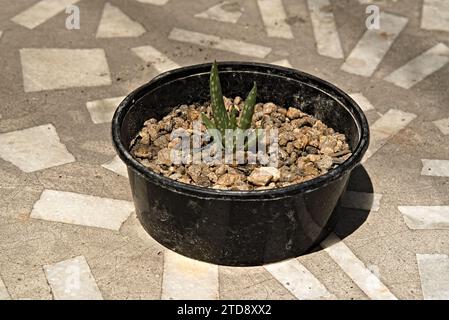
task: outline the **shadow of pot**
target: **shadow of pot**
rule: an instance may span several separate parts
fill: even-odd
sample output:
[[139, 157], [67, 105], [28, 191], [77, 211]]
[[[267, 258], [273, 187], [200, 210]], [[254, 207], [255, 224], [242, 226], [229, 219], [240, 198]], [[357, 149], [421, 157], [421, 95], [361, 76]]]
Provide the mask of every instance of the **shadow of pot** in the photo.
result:
[[266, 64], [241, 62], [224, 62], [219, 65], [223, 93], [227, 96], [244, 96], [256, 80], [258, 87], [258, 101], [265, 102], [270, 101], [282, 106], [295, 107], [314, 116], [336, 130], [345, 134], [353, 153], [347, 161], [323, 175], [300, 184], [268, 190], [246, 191], [224, 191], [181, 183], [151, 171], [134, 159], [128, 151], [128, 146], [148, 118], [160, 119], [178, 105], [209, 101], [209, 78], [210, 64], [196, 65], [177, 69], [161, 74], [126, 97], [115, 112], [112, 123], [113, 141], [118, 154], [127, 166], [136, 213], [143, 226], [152, 237], [166, 247], [189, 257], [217, 264], [228, 265], [260, 265], [298, 256], [308, 251], [331, 231], [332, 214], [347, 186], [351, 170], [360, 163], [369, 143], [368, 123], [362, 111], [350, 97], [331, 84], [313, 76], [296, 70]]

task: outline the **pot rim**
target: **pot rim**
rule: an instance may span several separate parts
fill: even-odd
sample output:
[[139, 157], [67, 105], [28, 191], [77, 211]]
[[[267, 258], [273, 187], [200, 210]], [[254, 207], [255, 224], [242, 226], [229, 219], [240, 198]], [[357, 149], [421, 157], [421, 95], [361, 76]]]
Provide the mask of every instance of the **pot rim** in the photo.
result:
[[[257, 200], [287, 197], [299, 193], [306, 193], [320, 188], [345, 175], [360, 163], [368, 147], [369, 141], [369, 128], [366, 116], [354, 100], [343, 91], [334, 85], [313, 75], [294, 69], [265, 63], [236, 61], [219, 62], [220, 72], [238, 72], [239, 67], [247, 69], [240, 72], [255, 73], [265, 73], [269, 70], [271, 75], [276, 75], [276, 71], [282, 76], [293, 78], [299, 82], [301, 77], [308, 79], [319, 86], [309, 83], [305, 84], [330, 96], [350, 113], [359, 131], [359, 140], [351, 156], [336, 168], [330, 170], [326, 173], [310, 180], [289, 186], [262, 190], [239, 191], [235, 190], [223, 190], [182, 183], [154, 172], [144, 166], [133, 157], [121, 140], [121, 124], [130, 107], [140, 98], [158, 86], [185, 76], [209, 73], [212, 63], [196, 64], [167, 71], [158, 75], [126, 96], [115, 111], [112, 121], [112, 137], [114, 146], [120, 158], [127, 166], [140, 175], [154, 183], [179, 193], [187, 193], [193, 196], [205, 198], [225, 198], [237, 200], [257, 199]], [[336, 93], [333, 98], [329, 91]], [[256, 69], [264, 68], [265, 72]]]

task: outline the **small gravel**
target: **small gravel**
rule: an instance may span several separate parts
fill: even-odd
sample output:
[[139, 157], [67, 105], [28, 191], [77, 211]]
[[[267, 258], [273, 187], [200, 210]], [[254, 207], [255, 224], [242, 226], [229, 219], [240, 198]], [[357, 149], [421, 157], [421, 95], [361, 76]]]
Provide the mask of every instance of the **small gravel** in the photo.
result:
[[[265, 129], [276, 128], [279, 134], [278, 139], [278, 145], [270, 145], [269, 148], [278, 147], [278, 162], [276, 167], [263, 165], [259, 162], [255, 164], [210, 164], [204, 163], [194, 164], [191, 154], [183, 158], [189, 163], [174, 164], [170, 152], [179, 152], [182, 140], [178, 137], [171, 139], [172, 130], [183, 128], [187, 134], [192, 135], [194, 131], [193, 122], [200, 120], [201, 111], [211, 118], [211, 108], [209, 104], [200, 105], [196, 104], [179, 106], [161, 120], [151, 119], [147, 120], [138, 135], [131, 143], [130, 150], [132, 155], [142, 164], [155, 172], [180, 182], [218, 189], [231, 190], [260, 190], [287, 186], [307, 181], [325, 173], [342, 163], [351, 156], [351, 151], [346, 141], [345, 135], [334, 131], [319, 120], [312, 116], [307, 114], [296, 108], [283, 108], [270, 102], [264, 104], [260, 103], [256, 104], [252, 122], [252, 128], [261, 128]], [[242, 110], [244, 101], [239, 97], [229, 99], [225, 97], [225, 105], [228, 110], [233, 107]], [[201, 124], [201, 134], [206, 135], [206, 128]], [[247, 159], [255, 155], [248, 152], [244, 152]], [[202, 147], [207, 147], [207, 141], [203, 141]]]

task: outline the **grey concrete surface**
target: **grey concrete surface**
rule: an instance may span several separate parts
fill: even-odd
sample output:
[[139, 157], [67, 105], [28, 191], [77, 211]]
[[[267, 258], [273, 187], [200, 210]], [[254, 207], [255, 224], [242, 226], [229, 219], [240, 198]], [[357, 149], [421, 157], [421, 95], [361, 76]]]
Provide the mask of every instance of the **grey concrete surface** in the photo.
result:
[[[435, 278], [439, 274], [428, 272], [421, 278], [416, 255], [438, 255], [439, 259], [425, 260], [426, 269], [449, 255], [449, 226], [436, 229], [409, 229], [397, 206], [438, 206], [442, 217], [449, 217], [449, 172], [440, 169], [438, 176], [421, 175], [422, 159], [449, 160], [449, 134], [435, 125], [435, 121], [449, 118], [449, 81], [448, 52], [445, 48], [425, 61], [425, 67], [436, 69], [408, 90], [383, 79], [439, 42], [449, 47], [449, 8], [446, 1], [427, 0], [331, 1], [323, 1], [322, 11], [333, 15], [344, 58], [335, 58], [319, 55], [307, 0], [272, 1], [281, 4], [286, 17], [280, 23], [289, 27], [294, 38], [268, 37], [259, 7], [264, 1], [249, 0], [241, 1], [230, 0], [223, 10], [243, 11], [236, 23], [218, 21], [194, 16], [221, 2], [172, 0], [163, 5], [154, 5], [152, 1], [120, 0], [71, 1], [80, 9], [80, 30], [67, 30], [65, 26], [67, 15], [63, 10], [31, 29], [12, 21], [15, 17], [40, 1], [34, 0], [2, 1], [0, 6], [0, 135], [48, 124], [54, 125], [59, 140], [76, 161], [26, 172], [7, 157], [25, 149], [25, 161], [33, 162], [34, 139], [1, 150], [0, 156], [0, 298], [25, 299], [51, 299], [56, 297], [43, 268], [80, 256], [84, 258], [90, 273], [95, 281], [103, 299], [160, 299], [163, 289], [184, 291], [189, 287], [172, 288], [164, 277], [164, 248], [148, 236], [138, 223], [135, 214], [131, 214], [118, 231], [101, 228], [30, 218], [33, 207], [45, 190], [77, 193], [96, 197], [132, 201], [128, 182], [126, 178], [101, 166], [115, 157], [110, 138], [110, 123], [93, 123], [86, 102], [122, 96], [157, 75], [161, 59], [181, 66], [214, 60], [245, 60], [271, 62], [287, 59], [291, 66], [330, 81], [349, 93], [362, 93], [375, 108], [366, 112], [371, 126], [392, 108], [417, 115], [405, 128], [387, 140], [363, 165], [372, 184], [372, 191], [360, 180], [351, 182], [350, 190], [382, 194], [379, 210], [370, 212], [346, 208], [335, 233], [357, 260], [349, 259], [346, 267], [341, 266], [325, 251], [320, 248], [297, 259], [336, 299], [375, 299], [380, 296], [375, 286], [378, 280], [398, 299], [449, 298], [449, 284], [443, 285]], [[408, 23], [393, 42], [372, 75], [365, 77], [343, 71], [341, 66], [367, 30], [365, 9], [371, 1], [386, 13], [408, 18]], [[205, 290], [215, 290], [220, 299], [295, 299], [299, 297], [263, 267], [237, 268], [218, 266], [218, 284], [204, 277]], [[256, 58], [225, 51], [168, 39], [173, 27], [264, 46], [272, 49], [265, 58]], [[128, 37], [95, 38], [104, 7], [107, 1], [147, 31], [141, 35]], [[79, 68], [97, 62], [90, 56], [78, 58], [74, 51], [53, 58], [53, 65], [43, 70], [40, 61], [48, 61], [44, 49], [96, 49], [104, 51], [108, 72]], [[158, 61], [145, 62], [130, 49], [151, 45], [161, 53]], [[422, 29], [423, 6], [434, 2], [440, 14], [426, 22], [426, 29]], [[84, 87], [64, 77], [60, 70], [67, 70], [86, 79]], [[374, 283], [361, 283], [355, 274], [359, 269], [373, 273]], [[382, 41], [391, 35], [382, 34], [382, 14], [379, 29], [371, 32]], [[27, 48], [37, 49], [37, 53], [27, 60], [20, 55]], [[107, 16], [107, 23], [124, 23], [118, 16]], [[415, 67], [409, 78], [426, 70], [423, 64]], [[181, 274], [188, 264], [179, 256]], [[110, 78], [100, 85], [91, 79]], [[199, 272], [209, 272], [213, 266], [203, 266]], [[286, 273], [284, 277], [296, 279], [295, 274]], [[48, 77], [32, 77], [47, 72]], [[389, 123], [391, 130], [400, 123]], [[447, 269], [446, 263], [434, 268]], [[382, 137], [376, 132], [374, 139]], [[43, 14], [35, 11], [35, 17]], [[31, 86], [24, 84], [34, 80]]]

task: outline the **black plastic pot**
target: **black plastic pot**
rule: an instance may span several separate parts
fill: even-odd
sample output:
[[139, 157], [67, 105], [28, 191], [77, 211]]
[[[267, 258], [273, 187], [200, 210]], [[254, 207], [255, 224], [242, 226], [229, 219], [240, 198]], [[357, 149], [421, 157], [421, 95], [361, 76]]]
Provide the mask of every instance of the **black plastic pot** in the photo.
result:
[[188, 257], [222, 265], [259, 265], [301, 255], [309, 250], [331, 231], [332, 223], [331, 216], [341, 196], [345, 191], [351, 170], [360, 162], [369, 144], [369, 131], [367, 121], [362, 111], [350, 97], [330, 83], [300, 71], [267, 64], [240, 62], [225, 62], [219, 64], [220, 75], [224, 96], [246, 96], [255, 80], [258, 86], [258, 102], [270, 101], [286, 107], [294, 106], [316, 117], [347, 136], [353, 153], [351, 157], [338, 167], [315, 179], [296, 185], [264, 191], [223, 191], [180, 183], [152, 172], [133, 158], [128, 151], [129, 144], [143, 125], [144, 121], [152, 117], [160, 119], [178, 105], [209, 100], [209, 78], [210, 64], [196, 65], [177, 69], [161, 74], [126, 97], [115, 112], [112, 123], [113, 142], [120, 157], [127, 165], [132, 192], [138, 218], [149, 234], [164, 246]]

